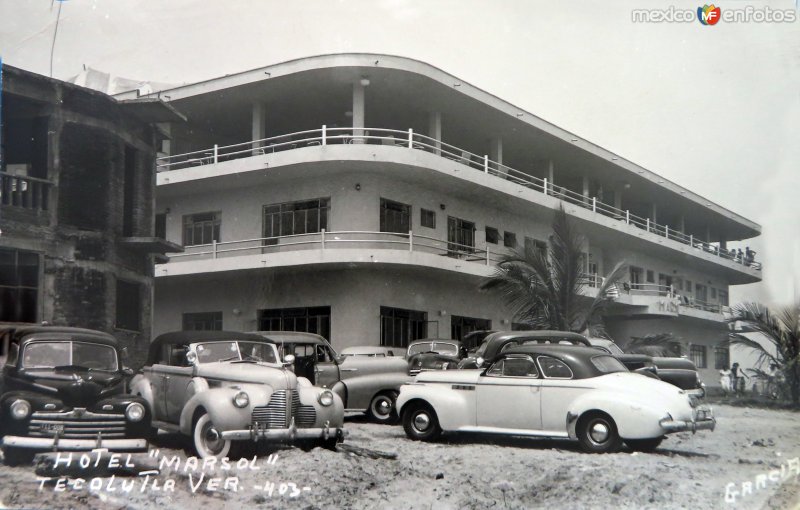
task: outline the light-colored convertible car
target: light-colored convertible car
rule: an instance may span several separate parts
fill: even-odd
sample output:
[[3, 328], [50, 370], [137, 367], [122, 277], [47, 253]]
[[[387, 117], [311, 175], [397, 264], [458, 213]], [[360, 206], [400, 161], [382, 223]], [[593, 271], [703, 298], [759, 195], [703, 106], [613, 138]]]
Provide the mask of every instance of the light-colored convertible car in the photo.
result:
[[625, 443], [632, 449], [646, 451], [657, 448], [667, 433], [713, 429], [716, 423], [710, 408], [698, 406], [696, 399], [673, 385], [630, 372], [619, 360], [594, 348], [550, 344], [514, 347], [504, 352], [485, 369], [422, 372], [413, 383], [402, 386], [397, 402], [407, 437], [417, 440], [433, 440], [443, 432], [479, 432], [526, 436], [576, 439], [586, 452], [615, 452]]
[[[332, 448], [344, 438], [343, 419], [344, 410], [342, 400], [330, 390], [313, 387], [309, 381], [294, 374], [284, 366], [275, 343], [253, 334], [219, 331], [187, 331], [160, 335], [151, 344], [147, 361], [140, 374], [131, 381], [131, 393], [142, 396], [148, 403], [153, 413], [153, 427], [190, 435], [197, 453], [202, 457], [224, 457], [229, 455], [232, 446], [248, 441], [289, 442], [305, 447], [316, 445]], [[294, 361], [288, 355], [285, 364]]]

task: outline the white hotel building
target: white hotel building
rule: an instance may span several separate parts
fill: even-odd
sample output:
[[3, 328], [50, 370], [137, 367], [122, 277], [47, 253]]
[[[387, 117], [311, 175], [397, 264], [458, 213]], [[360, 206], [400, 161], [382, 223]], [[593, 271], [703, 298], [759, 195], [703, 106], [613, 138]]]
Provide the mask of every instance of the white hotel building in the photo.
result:
[[714, 383], [716, 367], [727, 364], [728, 352], [717, 346], [727, 335], [722, 312], [728, 304], [729, 286], [760, 281], [761, 264], [729, 256], [730, 243], [759, 236], [761, 226], [609, 151], [545, 121], [426, 63], [406, 58], [369, 54], [341, 54], [305, 58], [154, 93], [184, 114], [189, 122], [163, 126], [171, 136], [157, 167], [157, 232], [186, 249], [156, 267], [154, 334], [189, 328], [304, 330], [321, 333], [337, 348], [355, 345], [405, 345], [411, 339], [429, 337], [458, 338], [475, 329], [512, 329], [514, 321], [497, 296], [477, 291], [506, 247], [547, 242], [554, 210], [562, 205], [586, 238], [587, 273], [603, 275], [621, 259], [630, 265], [629, 277], [607, 320], [609, 331], [619, 343], [650, 333], [673, 333], [704, 373], [704, 380]]

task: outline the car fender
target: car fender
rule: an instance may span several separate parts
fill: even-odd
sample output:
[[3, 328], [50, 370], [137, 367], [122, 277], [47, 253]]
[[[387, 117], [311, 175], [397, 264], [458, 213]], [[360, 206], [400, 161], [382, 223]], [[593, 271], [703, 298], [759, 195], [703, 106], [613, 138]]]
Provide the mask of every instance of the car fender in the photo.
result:
[[150, 408], [151, 416], [154, 409], [154, 399], [151, 385], [149, 380], [142, 374], [136, 374], [129, 383], [130, 393], [133, 395], [139, 395], [145, 400]]
[[402, 385], [409, 382], [413, 381], [413, 377], [405, 373], [385, 373], [383, 374], [366, 374], [362, 376], [351, 377], [344, 381], [339, 382], [343, 384], [345, 392], [343, 396], [339, 387], [339, 383], [334, 385], [335, 391], [343, 400], [346, 404], [346, 409], [351, 409], [364, 410], [368, 408], [372, 399], [376, 394], [388, 391], [394, 391], [399, 392]]
[[665, 433], [658, 422], [667, 416], [669, 410], [667, 405], [659, 405], [639, 399], [626, 398], [618, 392], [604, 391], [590, 391], [574, 400], [569, 407], [566, 418], [567, 431], [572, 439], [577, 438], [576, 431], [577, 422], [581, 416], [590, 411], [600, 411], [610, 416], [615, 422], [619, 435], [624, 439], [658, 438]]
[[[267, 397], [265, 402], [263, 398], [258, 398], [258, 392], [248, 391], [244, 387], [240, 389], [227, 387], [209, 389], [195, 394], [184, 404], [179, 423], [180, 431], [184, 434], [191, 436], [194, 420], [199, 409], [203, 410], [209, 415], [212, 422], [219, 430], [240, 430], [245, 429], [250, 425], [252, 410], [254, 406], [266, 405], [272, 392]], [[238, 408], [233, 405], [233, 398], [235, 394], [242, 390], [246, 391], [250, 397], [250, 403], [243, 408]]]
[[318, 428], [323, 427], [327, 424], [330, 427], [342, 427], [344, 419], [344, 405], [343, 401], [335, 391], [331, 391], [334, 395], [334, 403], [330, 406], [323, 406], [319, 402], [318, 398], [321, 393], [330, 390], [312, 386], [307, 387], [298, 387], [297, 391], [300, 398], [301, 405], [313, 406], [316, 413], [316, 417], [314, 427]]
[[421, 400], [431, 406], [437, 415], [440, 427], [444, 430], [456, 430], [463, 426], [476, 426], [475, 396], [474, 385], [472, 390], [453, 390], [450, 385], [433, 385], [421, 383], [404, 384], [400, 390], [400, 394], [397, 400], [398, 413], [402, 416], [405, 407], [408, 403]]

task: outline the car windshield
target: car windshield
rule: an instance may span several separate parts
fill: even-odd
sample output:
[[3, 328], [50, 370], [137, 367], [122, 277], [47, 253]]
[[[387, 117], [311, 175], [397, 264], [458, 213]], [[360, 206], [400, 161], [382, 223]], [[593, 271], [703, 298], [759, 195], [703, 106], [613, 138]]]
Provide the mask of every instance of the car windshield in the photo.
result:
[[458, 347], [456, 344], [445, 342], [425, 342], [423, 343], [415, 344], [409, 347], [408, 352], [408, 356], [410, 356], [421, 353], [430, 352], [434, 352], [439, 354], [452, 355], [458, 355]]
[[602, 373], [627, 372], [628, 370], [618, 359], [611, 356], [603, 355], [591, 357], [592, 364]]
[[116, 350], [111, 346], [86, 342], [60, 341], [39, 341], [28, 344], [24, 349], [21, 363], [22, 368], [34, 369], [64, 367], [76, 367], [96, 370], [113, 371], [119, 370]]
[[272, 363], [278, 363], [278, 355], [276, 345], [268, 343], [241, 341], [219, 341], [217, 342], [208, 342], [197, 344], [194, 349], [197, 354], [198, 363], [211, 363], [227, 361], [250, 361]]

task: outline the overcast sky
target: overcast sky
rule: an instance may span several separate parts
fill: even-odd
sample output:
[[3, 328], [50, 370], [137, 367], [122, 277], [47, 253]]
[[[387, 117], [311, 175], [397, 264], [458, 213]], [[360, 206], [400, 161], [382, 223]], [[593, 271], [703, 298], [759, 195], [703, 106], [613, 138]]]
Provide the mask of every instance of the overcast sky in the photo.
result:
[[[132, 78], [175, 83], [187, 83], [310, 55], [337, 52], [369, 52], [395, 54], [425, 61], [662, 175], [762, 225], [764, 235], [748, 242], [764, 265], [764, 283], [731, 288], [731, 299], [787, 303], [796, 294], [800, 260], [800, 23], [724, 23], [705, 27], [695, 20], [689, 23], [632, 23], [631, 9], [670, 7], [695, 10], [701, 2], [585, 1], [346, 0], [225, 0], [64, 0], [53, 60], [53, 77], [65, 79], [78, 74], [84, 65]], [[0, 0], [0, 53], [5, 63], [47, 75], [59, 2], [51, 0]], [[729, 0], [718, 4], [724, 9], [797, 9], [796, 0], [752, 1]]]

